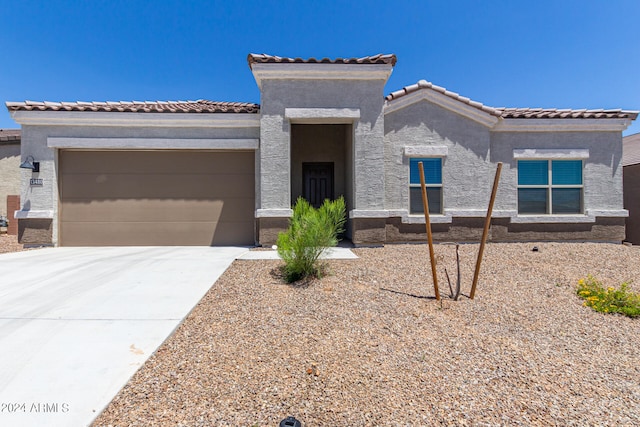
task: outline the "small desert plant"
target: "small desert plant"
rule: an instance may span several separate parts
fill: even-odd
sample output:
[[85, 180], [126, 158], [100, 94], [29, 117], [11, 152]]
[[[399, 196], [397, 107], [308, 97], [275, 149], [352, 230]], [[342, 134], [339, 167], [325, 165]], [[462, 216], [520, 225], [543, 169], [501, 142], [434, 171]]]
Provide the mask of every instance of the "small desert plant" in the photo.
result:
[[318, 276], [321, 272], [321, 266], [318, 261], [323, 250], [328, 247], [336, 246], [338, 242], [337, 236], [344, 231], [345, 218], [345, 203], [343, 197], [333, 201], [326, 200], [318, 209], [313, 208], [306, 200], [300, 197], [296, 202], [288, 230], [279, 234], [277, 241], [277, 249], [285, 264], [283, 270], [285, 280], [290, 283], [308, 276]]
[[618, 290], [612, 287], [605, 288], [594, 276], [589, 275], [584, 279], [579, 279], [576, 291], [578, 296], [585, 301], [583, 305], [603, 313], [619, 313], [631, 317], [636, 317], [640, 316], [640, 295], [629, 290], [628, 283], [622, 283]]

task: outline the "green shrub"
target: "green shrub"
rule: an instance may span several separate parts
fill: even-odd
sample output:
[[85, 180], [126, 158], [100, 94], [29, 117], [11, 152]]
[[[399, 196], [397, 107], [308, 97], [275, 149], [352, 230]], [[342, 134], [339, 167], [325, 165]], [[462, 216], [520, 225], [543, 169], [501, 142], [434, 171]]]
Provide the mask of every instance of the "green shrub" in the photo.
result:
[[640, 316], [640, 295], [629, 290], [628, 283], [622, 283], [619, 289], [611, 287], [605, 289], [603, 285], [595, 278], [590, 275], [585, 279], [579, 279], [576, 291], [578, 296], [585, 301], [583, 305], [603, 313], [619, 313], [633, 318]]
[[321, 266], [318, 260], [324, 249], [328, 247], [336, 246], [338, 242], [338, 235], [344, 231], [344, 225], [346, 221], [345, 212], [345, 203], [343, 197], [333, 201], [325, 200], [319, 209], [313, 208], [306, 200], [301, 197], [296, 202], [288, 230], [279, 234], [277, 241], [277, 251], [285, 263], [283, 270], [285, 280], [290, 283], [308, 276], [319, 276], [321, 272]]

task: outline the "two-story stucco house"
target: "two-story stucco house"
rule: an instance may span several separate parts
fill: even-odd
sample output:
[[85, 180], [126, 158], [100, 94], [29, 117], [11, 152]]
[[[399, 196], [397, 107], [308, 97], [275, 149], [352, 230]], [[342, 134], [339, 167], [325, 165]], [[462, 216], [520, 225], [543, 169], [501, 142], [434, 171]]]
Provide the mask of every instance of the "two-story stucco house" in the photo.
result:
[[497, 162], [504, 163], [490, 238], [494, 241], [545, 240], [623, 241], [626, 212], [623, 208], [622, 175], [622, 133], [639, 112], [618, 110], [569, 110], [489, 107], [422, 80], [384, 97], [384, 86], [396, 63], [394, 54], [347, 59], [297, 59], [251, 54], [247, 59], [261, 93], [261, 104], [204, 101], [150, 102], [7, 102], [12, 118], [22, 125], [22, 160], [39, 162], [39, 172], [22, 168], [22, 208], [18, 213], [22, 242], [61, 245], [270, 245], [287, 225], [295, 200], [301, 195], [316, 205], [325, 198], [345, 197], [349, 215], [347, 235], [356, 245], [376, 245], [425, 239], [425, 230], [417, 167], [420, 160], [425, 166], [431, 216], [435, 240], [473, 241], [479, 239]]

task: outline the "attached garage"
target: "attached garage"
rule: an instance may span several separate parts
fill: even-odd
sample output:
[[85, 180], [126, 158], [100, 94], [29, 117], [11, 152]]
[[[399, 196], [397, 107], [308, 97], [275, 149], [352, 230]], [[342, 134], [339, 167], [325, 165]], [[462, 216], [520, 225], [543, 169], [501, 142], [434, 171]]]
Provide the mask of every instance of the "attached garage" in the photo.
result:
[[254, 151], [211, 151], [181, 150], [143, 151], [117, 151], [59, 150], [58, 164], [59, 214], [59, 244], [63, 246], [144, 246], [157, 245], [180, 246], [253, 245], [255, 241], [255, 192]]

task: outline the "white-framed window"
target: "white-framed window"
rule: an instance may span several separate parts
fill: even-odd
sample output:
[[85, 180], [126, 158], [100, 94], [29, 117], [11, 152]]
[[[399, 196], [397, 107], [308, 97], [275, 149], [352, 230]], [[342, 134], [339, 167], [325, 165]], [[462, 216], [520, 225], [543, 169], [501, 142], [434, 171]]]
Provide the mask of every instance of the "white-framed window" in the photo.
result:
[[428, 207], [430, 214], [442, 214], [443, 210], [443, 195], [442, 172], [442, 157], [437, 157], [421, 158], [411, 157], [409, 161], [410, 172], [409, 177], [409, 214], [424, 214], [422, 195], [418, 162], [422, 162], [423, 164], [427, 194], [429, 206]]
[[517, 160], [518, 184], [518, 214], [545, 215], [582, 214], [584, 209], [583, 160], [567, 159], [558, 160], [550, 159], [537, 159], [525, 160]]

